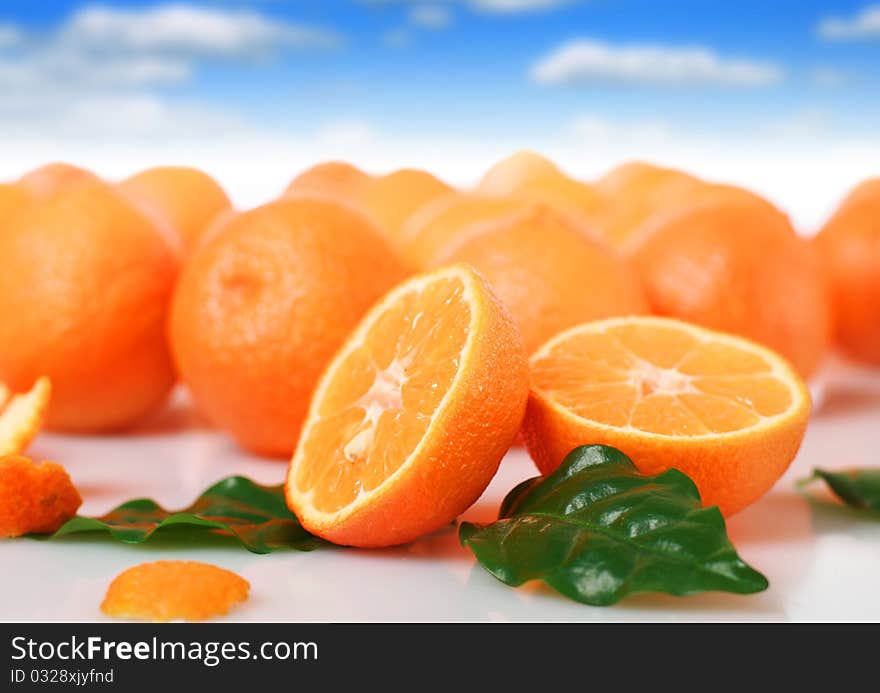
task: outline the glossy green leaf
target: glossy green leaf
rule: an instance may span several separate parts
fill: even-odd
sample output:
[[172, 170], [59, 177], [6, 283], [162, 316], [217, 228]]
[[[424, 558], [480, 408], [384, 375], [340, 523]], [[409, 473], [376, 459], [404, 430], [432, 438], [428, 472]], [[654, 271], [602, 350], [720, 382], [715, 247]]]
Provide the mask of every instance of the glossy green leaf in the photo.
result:
[[838, 471], [833, 472], [820, 469], [816, 469], [812, 478], [807, 480], [822, 479], [837, 496], [848, 505], [858, 509], [880, 512], [880, 468], [866, 468]]
[[717, 507], [702, 508], [696, 486], [685, 474], [673, 469], [656, 476], [642, 475], [628, 457], [614, 448], [596, 445], [576, 448], [551, 475], [527, 480], [512, 490], [504, 500], [498, 521], [487, 525], [461, 524], [459, 535], [462, 544], [470, 547], [483, 567], [505, 584], [516, 586], [538, 578], [573, 600], [597, 606], [609, 605], [632, 593], [655, 592], [684, 595], [713, 590], [745, 594], [762, 591], [769, 585], [765, 577], [740, 560], [727, 535], [724, 519]]
[[171, 528], [187, 528], [206, 538], [218, 534], [235, 537], [249, 551], [262, 554], [285, 548], [308, 551], [324, 543], [306, 531], [286, 505], [282, 485], [268, 487], [259, 485], [244, 477], [234, 476], [222, 480], [209, 488], [189, 507], [179, 512], [169, 512], [150, 499], [139, 499], [126, 502], [102, 517], [74, 517], [49, 538], [86, 533], [105, 532], [123, 543], [142, 543], [161, 533], [172, 537]]

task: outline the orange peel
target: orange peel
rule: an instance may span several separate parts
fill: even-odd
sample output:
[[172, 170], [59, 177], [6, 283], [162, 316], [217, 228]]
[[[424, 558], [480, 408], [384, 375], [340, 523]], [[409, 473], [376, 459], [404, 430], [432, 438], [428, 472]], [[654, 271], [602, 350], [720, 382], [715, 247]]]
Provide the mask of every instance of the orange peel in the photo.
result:
[[51, 384], [49, 379], [44, 376], [39, 378], [28, 392], [12, 395], [6, 385], [0, 384], [0, 456], [18, 454], [25, 450], [41, 428], [47, 411], [51, 395]]
[[201, 621], [228, 613], [231, 607], [247, 599], [250, 587], [249, 583], [237, 574], [210, 564], [192, 561], [177, 561], [162, 560], [136, 565], [122, 572], [111, 582], [101, 607], [104, 613], [115, 618], [165, 622], [173, 620]]
[[32, 533], [52, 533], [74, 516], [83, 501], [66, 471], [61, 465], [53, 462], [36, 463], [19, 455], [0, 456], [0, 537], [14, 537]]

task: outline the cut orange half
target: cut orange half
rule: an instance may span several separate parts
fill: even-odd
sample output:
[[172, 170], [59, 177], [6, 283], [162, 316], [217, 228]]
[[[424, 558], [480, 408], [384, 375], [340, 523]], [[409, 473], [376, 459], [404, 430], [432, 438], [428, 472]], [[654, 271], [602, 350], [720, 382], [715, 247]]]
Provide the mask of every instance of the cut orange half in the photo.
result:
[[0, 456], [22, 453], [41, 429], [48, 408], [51, 392], [51, 385], [48, 377], [40, 377], [28, 392], [10, 396], [8, 388], [0, 383]]
[[806, 386], [787, 361], [773, 351], [745, 339], [701, 328], [676, 320], [653, 317], [627, 317], [587, 323], [561, 333], [537, 350], [531, 360], [532, 387], [523, 430], [529, 451], [542, 473], [550, 473], [575, 446], [593, 443], [611, 445], [625, 452], [644, 473], [653, 474], [674, 467], [689, 475], [699, 488], [704, 505], [718, 505], [725, 515], [733, 514], [764, 494], [784, 472], [797, 453], [804, 434], [811, 406]]
[[405, 543], [448, 524], [481, 495], [516, 436], [528, 396], [528, 364], [522, 341], [512, 318], [485, 281], [469, 266], [456, 265], [410, 279], [392, 291], [368, 313], [326, 370], [315, 392], [287, 477], [286, 490], [288, 505], [308, 530], [337, 544], [374, 547]]

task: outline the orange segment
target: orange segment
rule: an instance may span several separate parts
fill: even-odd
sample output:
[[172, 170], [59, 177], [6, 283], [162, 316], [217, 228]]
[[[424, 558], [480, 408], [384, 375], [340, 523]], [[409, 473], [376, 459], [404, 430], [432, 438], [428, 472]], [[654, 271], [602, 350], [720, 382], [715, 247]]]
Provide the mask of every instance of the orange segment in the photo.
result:
[[656, 473], [671, 466], [682, 470], [695, 480], [707, 505], [718, 504], [727, 515], [741, 509], [764, 493], [786, 469], [800, 446], [810, 409], [809, 395], [801, 379], [784, 359], [768, 349], [740, 338], [663, 317], [628, 317], [587, 323], [559, 334], [532, 356], [532, 388], [524, 429], [529, 450], [543, 474], [553, 470], [570, 450], [581, 444], [602, 443], [622, 449], [645, 473]]
[[51, 385], [48, 378], [42, 376], [34, 384], [30, 391], [10, 397], [9, 389], [0, 383], [0, 456], [22, 453], [40, 430], [48, 407], [51, 393]]
[[517, 433], [527, 399], [528, 373], [523, 343], [508, 313], [482, 278], [467, 266], [457, 265], [414, 278], [395, 289], [367, 315], [328, 368], [318, 386], [287, 477], [287, 503], [309, 530], [336, 543], [364, 546], [381, 546], [407, 542], [448, 523], [477, 499], [488, 484]]

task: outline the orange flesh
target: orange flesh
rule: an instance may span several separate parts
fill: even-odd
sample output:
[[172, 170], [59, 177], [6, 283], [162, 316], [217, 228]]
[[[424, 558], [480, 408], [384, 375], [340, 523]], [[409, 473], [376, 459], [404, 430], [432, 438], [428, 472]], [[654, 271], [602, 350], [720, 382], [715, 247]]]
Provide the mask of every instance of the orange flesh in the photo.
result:
[[563, 340], [533, 360], [532, 377], [534, 386], [578, 416], [610, 426], [637, 429], [654, 435], [694, 436], [742, 430], [760, 423], [762, 419], [785, 413], [793, 404], [791, 390], [773, 373], [773, 366], [759, 355], [719, 342], [704, 342], [694, 335], [668, 327], [619, 325], [608, 327], [604, 334], [584, 333], [571, 340]]
[[373, 491], [400, 468], [423, 438], [441, 401], [451, 386], [459, 368], [461, 353], [467, 341], [471, 319], [470, 307], [464, 297], [465, 287], [459, 278], [451, 277], [433, 283], [395, 303], [370, 329], [364, 341], [342, 361], [326, 387], [318, 419], [305, 437], [305, 456], [311, 460], [322, 460], [321, 464], [304, 465], [299, 468], [295, 483], [302, 489], [310, 489], [312, 506], [319, 511], [332, 514], [349, 505], [362, 493]]

